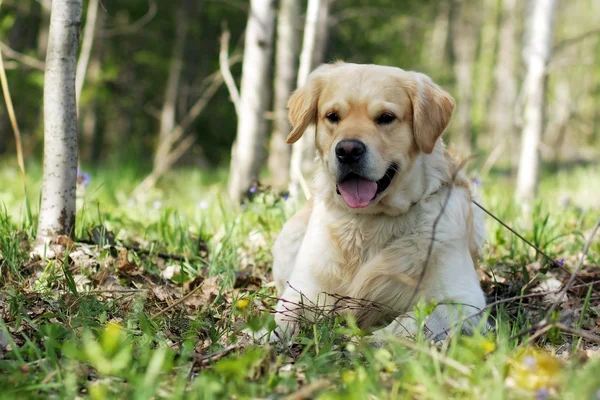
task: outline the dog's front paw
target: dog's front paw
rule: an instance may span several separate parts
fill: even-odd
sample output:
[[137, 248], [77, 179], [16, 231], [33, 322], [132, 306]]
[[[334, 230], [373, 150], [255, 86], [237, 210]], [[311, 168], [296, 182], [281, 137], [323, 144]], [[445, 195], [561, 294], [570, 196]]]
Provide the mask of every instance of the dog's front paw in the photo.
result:
[[277, 313], [275, 319], [277, 325], [274, 331], [272, 331], [268, 339], [269, 343], [289, 343], [290, 340], [299, 333], [299, 323], [292, 317], [282, 314]]

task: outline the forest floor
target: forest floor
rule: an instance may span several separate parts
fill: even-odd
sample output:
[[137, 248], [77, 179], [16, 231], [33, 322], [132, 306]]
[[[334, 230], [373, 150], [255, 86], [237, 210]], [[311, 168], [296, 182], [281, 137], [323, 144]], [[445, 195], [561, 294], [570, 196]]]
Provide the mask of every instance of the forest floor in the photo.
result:
[[[155, 188], [133, 202], [129, 197], [140, 177], [129, 168], [102, 169], [81, 180], [75, 243], [64, 237], [57, 244], [62, 248], [52, 260], [30, 259], [29, 254], [35, 233], [40, 171], [33, 166], [28, 173], [26, 202], [19, 174], [12, 166], [0, 165], [0, 385], [2, 398], [174, 398], [284, 398], [293, 399], [440, 398], [504, 399], [523, 398], [600, 399], [600, 232], [583, 258], [583, 249], [600, 214], [600, 167], [584, 165], [544, 176], [539, 204], [524, 218], [513, 201], [507, 175], [496, 173], [482, 178], [481, 189], [487, 208], [562, 265], [557, 267], [491, 218], [487, 218], [488, 238], [479, 273], [489, 302], [489, 319], [495, 330], [484, 336], [453, 336], [441, 344], [431, 345], [424, 334], [412, 341], [392, 338], [384, 346], [374, 347], [350, 319], [321, 317], [316, 323], [305, 323], [293, 345], [283, 347], [255, 344], [243, 331], [272, 327], [275, 290], [271, 284], [269, 247], [294, 207], [285, 199], [261, 188], [250, 194], [241, 212], [232, 212], [221, 198], [224, 172], [207, 175], [185, 169], [170, 174]], [[560, 290], [582, 259], [582, 264], [575, 280], [560, 303]], [[432, 306], [422, 305], [416, 314], [425, 319]], [[540, 324], [553, 303], [558, 305], [545, 324]]]

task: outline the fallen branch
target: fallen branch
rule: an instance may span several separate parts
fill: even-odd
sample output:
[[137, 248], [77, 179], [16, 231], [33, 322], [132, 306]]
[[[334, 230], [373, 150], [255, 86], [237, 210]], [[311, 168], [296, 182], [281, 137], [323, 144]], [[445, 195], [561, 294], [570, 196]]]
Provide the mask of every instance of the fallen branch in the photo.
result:
[[152, 316], [153, 319], [172, 309], [178, 305], [182, 303], [189, 298], [203, 287], [203, 286], [202, 282], [200, 284], [183, 297], [173, 303], [167, 307], [159, 311], [153, 315]]
[[[207, 261], [200, 257], [187, 256], [169, 253], [159, 252], [153, 252], [147, 249], [138, 246], [128, 245], [119, 245], [118, 247], [133, 251], [139, 254], [150, 255], [148, 256], [154, 255], [163, 259], [169, 260], [182, 261], [186, 261], [194, 259], [205, 262]], [[73, 242], [75, 243], [99, 246], [99, 244], [92, 240], [88, 239], [78, 239]]]
[[577, 265], [572, 273], [570, 278], [565, 285], [559, 294], [555, 302], [553, 302], [545, 317], [540, 321], [540, 325], [547, 323], [558, 305], [562, 300], [571, 286], [574, 282], [583, 264], [586, 255], [588, 251], [592, 241], [596, 233], [600, 226], [600, 219], [598, 219], [592, 230], [592, 231], [585, 245], [581, 256]]
[[302, 400], [314, 397], [314, 393], [318, 391], [332, 386], [331, 382], [325, 379], [318, 379], [314, 381], [304, 385], [296, 392], [291, 394], [284, 398], [286, 400]]

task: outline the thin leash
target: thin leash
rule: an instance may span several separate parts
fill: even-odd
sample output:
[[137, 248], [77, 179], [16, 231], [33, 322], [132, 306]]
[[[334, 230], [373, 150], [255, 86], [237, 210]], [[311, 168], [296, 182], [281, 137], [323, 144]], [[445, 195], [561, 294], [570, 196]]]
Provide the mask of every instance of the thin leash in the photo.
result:
[[564, 268], [561, 264], [532, 243], [526, 239], [512, 228], [505, 223], [476, 201], [474, 200], [470, 200], [478, 207], [494, 219], [528, 245], [533, 248], [539, 253], [552, 262], [555, 267]]

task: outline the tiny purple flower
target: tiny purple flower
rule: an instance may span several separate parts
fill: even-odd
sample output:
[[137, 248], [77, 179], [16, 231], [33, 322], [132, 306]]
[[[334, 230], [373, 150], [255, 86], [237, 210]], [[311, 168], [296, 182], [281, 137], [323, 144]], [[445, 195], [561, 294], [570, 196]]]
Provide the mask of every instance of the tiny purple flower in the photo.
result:
[[91, 177], [88, 173], [78, 170], [77, 175], [77, 182], [81, 184], [84, 188], [88, 186], [91, 179]]
[[287, 194], [285, 194], [282, 196], [284, 201], [287, 201], [289, 198], [289, 194], [285, 193]]
[[250, 193], [255, 193], [257, 189], [255, 186], [252, 186], [249, 190]]
[[542, 388], [537, 390], [535, 395], [536, 399], [543, 400], [547, 399], [549, 397], [550, 393], [550, 391], [546, 388]]
[[536, 363], [536, 361], [534, 357], [530, 356], [526, 356], [525, 358], [524, 356], [523, 362], [525, 365], [531, 368], [535, 367]]
[[474, 181], [474, 183], [477, 187], [481, 186], [482, 183], [480, 179], [476, 178]]
[[560, 266], [564, 266], [564, 262], [565, 262], [564, 258], [561, 258], [556, 261]]

